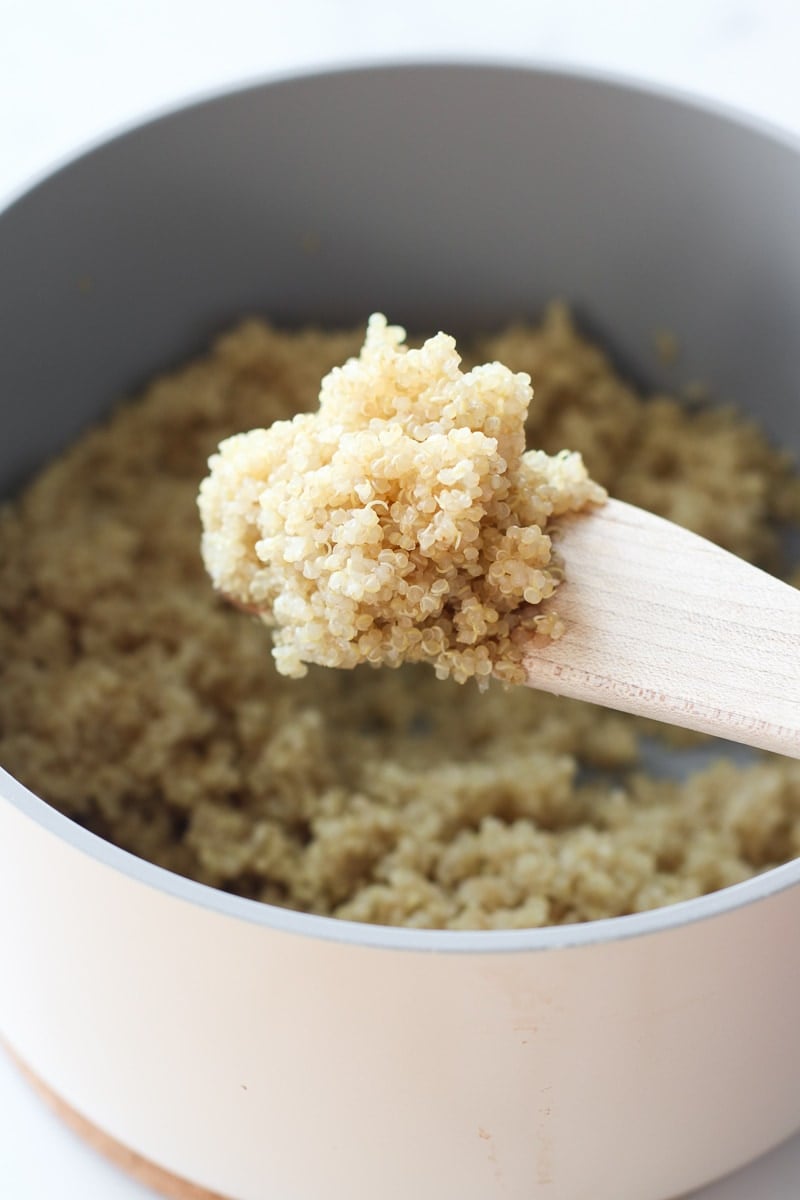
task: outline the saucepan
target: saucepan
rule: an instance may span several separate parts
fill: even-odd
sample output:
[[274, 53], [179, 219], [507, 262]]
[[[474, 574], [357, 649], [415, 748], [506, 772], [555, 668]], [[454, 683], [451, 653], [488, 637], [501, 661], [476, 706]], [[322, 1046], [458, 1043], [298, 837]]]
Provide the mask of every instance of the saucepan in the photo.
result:
[[[800, 866], [796, 861], [714, 894], [647, 913], [549, 929], [469, 932], [383, 928], [292, 912], [213, 890], [137, 859], [73, 823], [0, 771], [0, 1033], [22, 1066], [72, 1121], [170, 1195], [296, 1200], [667, 1200], [733, 1169], [785, 1138], [800, 1124]], [[721, 395], [745, 407], [782, 445], [799, 452], [800, 153], [790, 140], [751, 122], [658, 90], [582, 74], [508, 65], [426, 63], [342, 70], [258, 84], [163, 115], [90, 150], [30, 189], [0, 215], [0, 485], [4, 496], [147, 377], [182, 360], [242, 313], [262, 312], [278, 323], [355, 324], [376, 308], [414, 329], [485, 330], [536, 312], [552, 296], [565, 297], [632, 374], [656, 388], [676, 378], [651, 352], [655, 330], [669, 329], [681, 345], [681, 377], [710, 379]]]

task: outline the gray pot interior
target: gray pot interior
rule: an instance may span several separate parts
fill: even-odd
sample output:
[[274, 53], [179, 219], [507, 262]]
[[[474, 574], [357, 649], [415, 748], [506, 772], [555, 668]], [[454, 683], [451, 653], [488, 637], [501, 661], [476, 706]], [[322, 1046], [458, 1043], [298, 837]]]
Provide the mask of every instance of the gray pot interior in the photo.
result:
[[[800, 450], [798, 314], [800, 310], [800, 155], [794, 147], [766, 133], [677, 100], [597, 80], [523, 69], [450, 65], [364, 69], [259, 86], [190, 107], [126, 134], [73, 162], [23, 197], [0, 217], [0, 404], [0, 490], [6, 493], [122, 394], [204, 345], [215, 332], [244, 313], [261, 312], [282, 323], [352, 324], [376, 309], [413, 328], [463, 331], [536, 315], [549, 297], [565, 297], [587, 327], [605, 337], [632, 376], [668, 388], [699, 378], [758, 417], [775, 438]], [[677, 366], [658, 364], [653, 337], [662, 328], [675, 334], [682, 350]]]

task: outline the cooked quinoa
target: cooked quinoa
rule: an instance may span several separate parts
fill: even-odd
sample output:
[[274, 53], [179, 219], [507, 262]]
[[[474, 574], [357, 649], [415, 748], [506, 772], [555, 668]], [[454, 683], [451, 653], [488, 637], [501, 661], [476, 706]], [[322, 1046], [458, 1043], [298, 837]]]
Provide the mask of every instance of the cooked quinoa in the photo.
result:
[[369, 321], [362, 353], [323, 378], [317, 410], [224, 440], [199, 491], [203, 556], [213, 583], [228, 598], [274, 627], [274, 658], [281, 675], [304, 677], [307, 663], [346, 668], [429, 662], [440, 679], [476, 680], [483, 691], [492, 675], [510, 683], [524, 683], [522, 634], [537, 632], [556, 638], [562, 631], [556, 612], [538, 613], [535, 608], [553, 594], [561, 578], [546, 530], [552, 519], [604, 500], [605, 492], [589, 479], [579, 454], [565, 451], [554, 457], [525, 448], [525, 422], [531, 397], [530, 377], [492, 361], [463, 374], [454, 339], [440, 332], [416, 350], [404, 346], [406, 332], [376, 313]]
[[[209, 355], [158, 381], [54, 461], [0, 517], [0, 763], [79, 823], [138, 855], [213, 886], [291, 908], [370, 922], [459, 929], [525, 927], [614, 916], [693, 897], [751, 876], [800, 853], [800, 763], [763, 755], [747, 768], [722, 760], [683, 781], [648, 776], [640, 759], [641, 734], [672, 739], [676, 734], [616, 713], [530, 691], [438, 681], [427, 664], [390, 671], [311, 669], [303, 679], [287, 679], [275, 670], [263, 624], [236, 611], [214, 592], [202, 564], [196, 497], [209, 457], [224, 438], [316, 407], [321, 378], [359, 350], [360, 333], [282, 332], [251, 320], [220, 340]], [[727, 409], [687, 406], [668, 396], [642, 397], [616, 373], [603, 352], [576, 332], [566, 311], [555, 306], [538, 328], [521, 326], [477, 339], [465, 351], [465, 366], [496, 360], [532, 377], [534, 391], [527, 422], [529, 444], [555, 455], [565, 446], [582, 454], [591, 475], [617, 496], [680, 522], [760, 565], [777, 566], [780, 522], [800, 522], [800, 489], [786, 457], [770, 448], [755, 427]]]

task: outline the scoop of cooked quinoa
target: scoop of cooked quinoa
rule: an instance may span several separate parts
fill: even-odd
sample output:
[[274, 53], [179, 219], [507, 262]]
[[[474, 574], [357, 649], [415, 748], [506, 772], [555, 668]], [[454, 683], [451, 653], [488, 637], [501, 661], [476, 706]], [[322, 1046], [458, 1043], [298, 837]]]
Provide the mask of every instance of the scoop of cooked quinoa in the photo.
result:
[[558, 616], [536, 610], [555, 591], [561, 576], [546, 529], [552, 518], [603, 500], [604, 490], [589, 479], [579, 453], [525, 451], [525, 423], [532, 394], [530, 377], [492, 361], [462, 373], [454, 339], [441, 332], [416, 349], [406, 347], [404, 330], [373, 314], [360, 355], [328, 373], [322, 383], [318, 410], [226, 439], [212, 458], [199, 494], [204, 562], [216, 587], [240, 606], [257, 612], [273, 629], [275, 661], [282, 675], [302, 677], [307, 663], [350, 668], [362, 663], [397, 667], [404, 662], [432, 662], [439, 677], [463, 682], [474, 676], [484, 687], [492, 674], [513, 683], [522, 681], [520, 633], [534, 630], [558, 637]]

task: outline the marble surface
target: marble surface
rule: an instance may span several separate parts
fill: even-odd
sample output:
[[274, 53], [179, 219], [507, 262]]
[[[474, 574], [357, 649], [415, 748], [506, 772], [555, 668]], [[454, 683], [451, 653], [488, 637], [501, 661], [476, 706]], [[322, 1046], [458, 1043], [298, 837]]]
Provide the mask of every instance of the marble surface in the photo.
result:
[[[800, 76], [796, 67], [800, 32], [800, 7], [795, 0], [677, 0], [659, 6], [648, 0], [409, 0], [398, 6], [355, 0], [165, 0], [0, 0], [0, 204], [58, 161], [108, 133], [162, 108], [242, 82], [311, 66], [394, 59], [457, 57], [506, 59], [586, 66], [678, 87], [747, 111], [800, 135]], [[133, 1184], [88, 1151], [44, 1109], [0, 1053], [0, 1196], [15, 1200], [146, 1200], [153, 1194]], [[795, 1200], [800, 1193], [800, 1136], [751, 1167], [698, 1193], [694, 1200]]]

